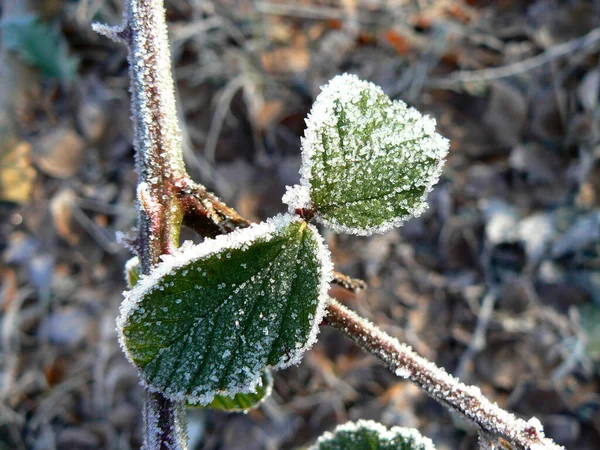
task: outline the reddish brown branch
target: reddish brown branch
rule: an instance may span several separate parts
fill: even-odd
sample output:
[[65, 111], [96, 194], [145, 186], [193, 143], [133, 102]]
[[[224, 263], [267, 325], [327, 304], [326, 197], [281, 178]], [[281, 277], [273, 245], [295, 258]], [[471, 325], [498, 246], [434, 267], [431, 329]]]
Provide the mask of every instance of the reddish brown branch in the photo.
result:
[[511, 443], [521, 450], [534, 449], [558, 450], [562, 448], [549, 439], [545, 438], [536, 421], [527, 422], [512, 415], [491, 402], [481, 394], [478, 388], [466, 385], [437, 366], [414, 352], [410, 347], [401, 343], [332, 298], [328, 308], [327, 320], [329, 324], [349, 337], [363, 348], [381, 360], [395, 374], [409, 379], [432, 397], [452, 410], [457, 412], [476, 425], [480, 431], [483, 439], [499, 442], [505, 441]]
[[[176, 194], [183, 209], [183, 223], [204, 237], [213, 237], [220, 234], [226, 234], [236, 229], [250, 226], [252, 222], [242, 216], [234, 209], [223, 203], [203, 186], [188, 179], [182, 179], [177, 182]], [[336, 271], [333, 282], [348, 290], [356, 292], [367, 287], [365, 282]]]
[[229, 207], [218, 199], [215, 195], [211, 193], [202, 185], [195, 183], [187, 178], [181, 180], [177, 183], [176, 194], [183, 211], [183, 223], [205, 237], [213, 237], [220, 234], [226, 234], [238, 228], [244, 228], [250, 226], [252, 222], [238, 214], [234, 209]]
[[[185, 175], [181, 142], [181, 135], [175, 107], [174, 85], [171, 73], [171, 59], [168, 41], [163, 0], [126, 0], [123, 26], [114, 28], [100, 25], [93, 26], [95, 30], [126, 45], [128, 49], [132, 116], [134, 132], [134, 145], [136, 152], [136, 167], [138, 174], [138, 234], [136, 246], [143, 274], [148, 274], [159, 261], [162, 254], [171, 253], [177, 248], [182, 215], [181, 208], [175, 194], [175, 181]], [[149, 450], [185, 450], [187, 446], [185, 417], [182, 412], [183, 404], [171, 401], [160, 394], [147, 391], [144, 415], [144, 449]]]

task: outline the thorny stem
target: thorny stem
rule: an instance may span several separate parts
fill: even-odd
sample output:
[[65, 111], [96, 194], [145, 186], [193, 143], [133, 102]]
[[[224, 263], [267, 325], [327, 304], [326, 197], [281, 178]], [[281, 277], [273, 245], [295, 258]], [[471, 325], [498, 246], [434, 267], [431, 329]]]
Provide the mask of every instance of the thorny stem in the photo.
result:
[[[94, 25], [96, 31], [127, 45], [129, 52], [132, 104], [138, 177], [138, 238], [137, 247], [143, 273], [148, 274], [163, 254], [172, 252], [178, 245], [179, 228], [183, 222], [205, 236], [213, 236], [249, 226], [251, 222], [223, 203], [203, 186], [192, 182], [184, 169], [179, 126], [176, 112], [163, 0], [126, 0], [125, 23], [119, 28]], [[503, 410], [482, 396], [477, 388], [464, 385], [431, 362], [419, 356], [410, 349], [335, 300], [331, 299], [328, 308], [327, 323], [338, 329], [382, 361], [397, 375], [406, 377], [438, 401], [472, 421], [479, 429], [484, 448], [496, 448], [496, 443], [505, 446], [510, 443], [520, 450], [558, 450], [562, 448], [544, 436], [534, 423], [526, 422]], [[160, 394], [147, 392], [144, 414], [145, 450], [183, 450], [187, 448], [185, 411], [182, 403], [172, 402]], [[364, 282], [335, 272], [333, 281], [352, 292], [364, 288]]]
[[484, 397], [477, 387], [465, 385], [431, 362], [415, 353], [411, 348], [392, 337], [334, 299], [330, 299], [327, 317], [327, 322], [385, 363], [388, 368], [397, 375], [407, 378], [436, 400], [452, 410], [459, 413], [477, 426], [482, 435], [481, 439], [491, 440], [486, 448], [494, 448], [493, 441], [504, 444], [510, 443], [520, 450], [554, 450], [563, 449], [548, 438], [545, 438], [543, 432], [536, 427], [536, 423], [524, 421], [505, 411]]
[[[128, 50], [132, 115], [138, 177], [138, 233], [136, 247], [143, 274], [148, 274], [159, 261], [161, 255], [170, 253], [178, 247], [179, 231], [183, 215], [181, 207], [174, 193], [182, 178], [186, 177], [183, 160], [180, 130], [175, 107], [174, 85], [171, 73], [171, 59], [166, 26], [163, 0], [126, 0], [123, 26], [116, 28], [99, 25], [93, 25], [96, 31], [126, 45]], [[147, 391], [144, 412], [144, 449], [149, 450], [187, 450], [187, 428], [183, 403], [171, 401], [159, 393]]]

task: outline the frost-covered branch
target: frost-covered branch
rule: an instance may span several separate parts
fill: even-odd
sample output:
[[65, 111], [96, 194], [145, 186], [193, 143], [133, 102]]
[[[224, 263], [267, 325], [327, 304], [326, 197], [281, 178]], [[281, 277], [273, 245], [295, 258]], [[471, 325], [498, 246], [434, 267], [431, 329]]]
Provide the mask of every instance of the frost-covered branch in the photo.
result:
[[563, 448], [544, 436], [541, 424], [536, 418], [525, 421], [504, 410], [484, 397], [477, 387], [465, 385], [442, 369], [414, 352], [409, 346], [401, 343], [332, 298], [328, 309], [327, 322], [385, 363], [389, 369], [398, 376], [409, 379], [436, 400], [450, 409], [459, 413], [477, 426], [480, 432], [480, 440], [483, 448], [501, 448], [503, 441], [513, 445], [520, 450], [558, 450]]
[[[204, 237], [213, 237], [220, 234], [228, 233], [236, 229], [250, 226], [253, 222], [242, 216], [234, 209], [228, 206], [212, 193], [207, 190], [205, 186], [194, 182], [187, 177], [177, 185], [177, 195], [183, 210], [183, 223]], [[333, 272], [333, 283], [353, 292], [366, 288], [365, 282], [336, 271]]]
[[134, 131], [134, 145], [136, 152], [136, 166], [139, 178], [138, 194], [140, 218], [139, 252], [143, 272], [147, 273], [159, 260], [160, 254], [169, 253], [177, 246], [179, 220], [177, 220], [178, 206], [173, 194], [176, 185], [185, 175], [180, 129], [176, 111], [173, 79], [171, 73], [171, 61], [163, 0], [126, 0], [123, 25], [116, 27], [94, 24], [93, 28], [98, 32], [114, 40], [125, 43], [128, 49], [132, 116]]
[[[173, 80], [163, 0], [126, 0], [123, 24], [119, 28], [95, 24], [93, 29], [116, 41], [123, 42], [128, 48], [132, 116], [134, 131], [134, 143], [138, 176], [138, 233], [136, 246], [143, 274], [148, 274], [159, 261], [161, 255], [171, 253], [177, 248], [182, 217], [181, 208], [174, 194], [177, 186], [185, 176], [179, 124], [176, 112]], [[147, 391], [144, 413], [144, 448], [148, 450], [182, 450], [187, 448], [185, 413], [183, 405], [169, 400], [161, 394]]]

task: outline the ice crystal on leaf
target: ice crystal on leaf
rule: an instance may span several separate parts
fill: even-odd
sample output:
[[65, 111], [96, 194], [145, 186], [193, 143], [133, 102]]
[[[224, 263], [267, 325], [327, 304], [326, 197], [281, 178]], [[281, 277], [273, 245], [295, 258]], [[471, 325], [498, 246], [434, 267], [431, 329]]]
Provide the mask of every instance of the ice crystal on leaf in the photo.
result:
[[206, 241], [198, 245], [184, 245], [177, 254], [164, 256], [162, 261], [149, 276], [143, 276], [125, 296], [117, 322], [121, 343], [128, 358], [139, 370], [144, 383], [152, 390], [159, 391], [169, 398], [207, 405], [218, 395], [232, 397], [240, 393], [255, 393], [261, 382], [261, 374], [268, 368], [283, 368], [299, 362], [304, 352], [314, 343], [328, 301], [327, 292], [333, 274], [329, 253], [316, 229], [297, 216], [288, 214], [278, 216], [260, 224]]
[[337, 231], [361, 235], [381, 233], [401, 224], [412, 216], [419, 216], [426, 208], [426, 197], [439, 178], [449, 145], [447, 140], [435, 132], [435, 120], [418, 112], [401, 101], [391, 101], [378, 86], [349, 74], [335, 77], [323, 87], [310, 112], [302, 145], [301, 185], [290, 188], [283, 199], [293, 212], [297, 208], [314, 209], [317, 220]]
[[310, 448], [310, 450], [428, 450], [436, 450], [431, 440], [423, 436], [416, 430], [411, 428], [395, 427], [388, 429], [384, 426], [374, 421], [360, 420], [356, 423], [350, 422], [339, 426], [332, 432], [328, 432], [321, 436], [315, 445]]
[[252, 393], [239, 393], [232, 396], [216, 395], [211, 403], [205, 406], [199, 404], [187, 403], [187, 407], [200, 407], [214, 409], [231, 412], [246, 412], [259, 406], [267, 398], [271, 395], [273, 384], [273, 377], [268, 369], [261, 375], [261, 380], [256, 387], [256, 391]]

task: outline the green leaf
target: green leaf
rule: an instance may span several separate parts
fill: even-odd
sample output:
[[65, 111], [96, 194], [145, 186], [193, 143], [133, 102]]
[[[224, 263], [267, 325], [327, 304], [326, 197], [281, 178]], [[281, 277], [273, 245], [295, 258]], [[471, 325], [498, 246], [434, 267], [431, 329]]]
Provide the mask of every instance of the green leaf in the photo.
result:
[[283, 368], [299, 362], [304, 352], [314, 343], [328, 300], [327, 293], [332, 275], [332, 266], [329, 253], [316, 229], [297, 216], [288, 215], [272, 218], [266, 222], [194, 245], [184, 245], [176, 255], [166, 256], [149, 276], [143, 276], [134, 288], [127, 293], [117, 322], [121, 343], [128, 358], [139, 370], [143, 380], [151, 390], [159, 391], [171, 399], [185, 399], [189, 402], [207, 405], [218, 395], [228, 396], [255, 391], [264, 370], [268, 368]]
[[125, 277], [128, 289], [132, 288], [136, 285], [140, 278], [141, 266], [137, 256], [128, 260], [125, 266]]
[[259, 406], [265, 399], [269, 397], [272, 391], [273, 383], [273, 377], [268, 369], [261, 375], [261, 382], [257, 385], [255, 393], [239, 393], [233, 396], [216, 395], [211, 403], [205, 406], [193, 403], [188, 403], [187, 406], [193, 408], [201, 407], [232, 412], [245, 412]]
[[336, 77], [323, 87], [310, 112], [302, 145], [301, 185], [289, 189], [283, 200], [293, 211], [300, 208], [314, 211], [316, 219], [336, 231], [362, 235], [381, 233], [401, 224], [412, 216], [419, 216], [426, 208], [426, 197], [439, 178], [449, 145], [447, 140], [435, 132], [435, 120], [421, 114], [401, 101], [391, 101], [380, 88], [353, 75], [345, 74]]
[[356, 423], [350, 422], [339, 426], [332, 432], [328, 432], [321, 436], [315, 445], [312, 446], [310, 450], [435, 450], [435, 447], [430, 439], [424, 437], [416, 430], [411, 428], [393, 427], [389, 430], [381, 424], [373, 421], [360, 420]]
[[73, 81], [78, 64], [78, 59], [70, 56], [66, 39], [58, 28], [40, 20], [36, 14], [24, 14], [16, 16], [11, 16], [3, 20], [2, 24], [4, 44], [7, 49], [16, 53], [27, 63], [37, 67], [47, 78], [57, 78], [64, 82]]
[[[256, 387], [256, 391], [251, 393], [239, 393], [233, 396], [216, 395], [213, 401], [208, 405], [204, 406], [197, 403], [186, 403], [189, 408], [206, 408], [234, 412], [244, 412], [256, 408], [267, 398], [271, 395], [273, 384], [273, 379], [271, 371], [267, 370], [262, 373], [260, 382]], [[126, 262], [125, 269], [125, 276], [128, 288], [133, 288], [139, 282], [141, 266], [138, 257], [133, 257]]]
[[[587, 340], [585, 350], [587, 356], [594, 361], [600, 361], [600, 308], [594, 303], [590, 303], [580, 306], [579, 309], [581, 320], [581, 326], [586, 335]], [[598, 368], [598, 372], [600, 372], [600, 368]]]

